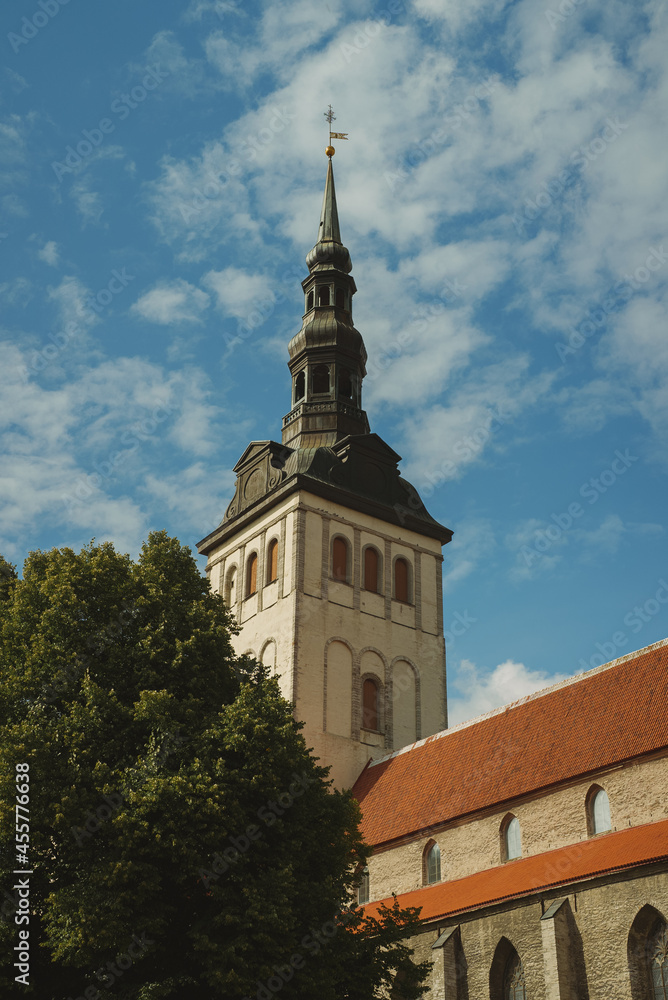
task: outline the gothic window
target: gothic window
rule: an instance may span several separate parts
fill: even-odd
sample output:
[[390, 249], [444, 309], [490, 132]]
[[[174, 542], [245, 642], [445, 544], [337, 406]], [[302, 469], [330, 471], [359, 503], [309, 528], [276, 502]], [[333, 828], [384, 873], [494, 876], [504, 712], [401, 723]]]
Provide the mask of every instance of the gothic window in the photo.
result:
[[333, 579], [343, 582], [348, 582], [348, 542], [343, 538], [339, 536], [334, 538], [332, 548], [332, 575]]
[[521, 833], [519, 820], [514, 816], [510, 814], [504, 819], [501, 830], [502, 834], [502, 840], [503, 860], [507, 861], [520, 858], [522, 854], [521, 839]]
[[370, 592], [377, 593], [379, 589], [379, 555], [377, 550], [371, 546], [367, 546], [364, 551], [364, 582], [363, 589]]
[[236, 587], [237, 585], [237, 571], [236, 566], [232, 566], [228, 571], [226, 575], [224, 595], [225, 603], [232, 608], [236, 605], [237, 597]]
[[659, 920], [656, 925], [648, 941], [647, 956], [649, 967], [649, 974], [652, 987], [652, 1000], [668, 1000], [668, 927], [663, 920]]
[[406, 559], [400, 557], [395, 560], [394, 569], [394, 596], [397, 601], [408, 603], [410, 599], [409, 582], [409, 565]]
[[339, 369], [338, 378], [338, 396], [341, 398], [352, 400], [353, 396], [353, 387], [351, 373], [349, 369], [344, 368]]
[[330, 306], [330, 290], [329, 286], [324, 285], [319, 287], [318, 292], [318, 304], [321, 306]]
[[358, 889], [358, 901], [359, 905], [365, 905], [369, 900], [370, 896], [369, 873], [368, 867], [365, 867], [362, 872], [360, 883]]
[[373, 731], [379, 731], [379, 714], [378, 687], [375, 681], [370, 678], [366, 678], [363, 684], [363, 697], [362, 728]]
[[510, 957], [507, 963], [504, 978], [504, 1000], [526, 1000], [526, 994], [525, 977], [522, 962], [515, 951]]
[[336, 288], [336, 307], [341, 308], [341, 309], [345, 308], [345, 294], [342, 288]]
[[314, 302], [314, 293], [312, 290], [308, 293], [307, 300], [307, 311], [309, 311], [313, 308]]
[[316, 365], [313, 370], [312, 381], [312, 389], [314, 394], [323, 394], [330, 392], [330, 377], [329, 366], [325, 365]]
[[589, 834], [594, 835], [599, 834], [612, 829], [609, 799], [606, 791], [598, 786], [593, 786], [588, 795], [587, 807]]
[[278, 539], [272, 539], [269, 544], [267, 551], [267, 583], [274, 583], [278, 578]]
[[253, 595], [257, 592], [257, 563], [258, 565], [257, 553], [252, 553], [249, 557], [247, 562], [246, 577], [246, 597], [249, 597]]
[[305, 394], [305, 374], [303, 370], [297, 374], [295, 381], [295, 402], [296, 402], [303, 398]]
[[424, 883], [428, 885], [441, 881], [441, 855], [439, 845], [432, 841], [426, 848], [424, 856]]

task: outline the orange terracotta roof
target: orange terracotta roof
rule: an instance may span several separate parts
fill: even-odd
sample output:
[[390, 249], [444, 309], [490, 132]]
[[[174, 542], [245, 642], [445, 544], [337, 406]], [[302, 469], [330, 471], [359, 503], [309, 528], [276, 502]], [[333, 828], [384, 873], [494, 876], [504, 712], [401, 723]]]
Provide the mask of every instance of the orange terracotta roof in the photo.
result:
[[[423, 888], [397, 896], [402, 907], [422, 907], [421, 920], [431, 920], [576, 881], [630, 868], [645, 863], [668, 860], [668, 820], [603, 835], [565, 847], [515, 861], [460, 879]], [[391, 898], [366, 905], [365, 910], [366, 915], [375, 915], [382, 902], [391, 906]]]
[[451, 820], [660, 749], [668, 747], [668, 639], [476, 719], [426, 739], [366, 766], [352, 790], [363, 810], [362, 831], [367, 842], [375, 846], [428, 829]]

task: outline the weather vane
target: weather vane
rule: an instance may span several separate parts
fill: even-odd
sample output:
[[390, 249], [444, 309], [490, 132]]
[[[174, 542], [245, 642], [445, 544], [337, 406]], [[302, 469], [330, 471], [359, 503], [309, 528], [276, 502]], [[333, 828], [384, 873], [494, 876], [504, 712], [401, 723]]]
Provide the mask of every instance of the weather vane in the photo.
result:
[[336, 118], [330, 103], [328, 111], [323, 114], [329, 124], [329, 144], [326, 149], [326, 155], [331, 158], [335, 154], [335, 149], [331, 144], [333, 139], [346, 140], [348, 139], [348, 134], [346, 133], [333, 132], [331, 129], [332, 123]]

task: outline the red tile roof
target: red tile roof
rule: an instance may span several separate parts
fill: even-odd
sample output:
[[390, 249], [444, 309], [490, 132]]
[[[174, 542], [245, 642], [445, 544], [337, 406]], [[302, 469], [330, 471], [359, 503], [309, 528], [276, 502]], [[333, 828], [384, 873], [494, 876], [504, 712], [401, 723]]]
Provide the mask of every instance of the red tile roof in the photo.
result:
[[668, 639], [478, 718], [426, 739], [367, 766], [352, 789], [362, 808], [362, 833], [371, 846], [386, 843], [472, 813], [651, 752], [668, 747]]
[[[641, 864], [668, 860], [668, 820], [603, 835], [565, 847], [515, 861], [460, 879], [423, 888], [397, 896], [402, 907], [422, 907], [421, 920], [432, 920], [526, 894], [607, 873], [624, 870]], [[375, 915], [381, 902], [391, 905], [391, 898], [366, 905], [365, 913]]]

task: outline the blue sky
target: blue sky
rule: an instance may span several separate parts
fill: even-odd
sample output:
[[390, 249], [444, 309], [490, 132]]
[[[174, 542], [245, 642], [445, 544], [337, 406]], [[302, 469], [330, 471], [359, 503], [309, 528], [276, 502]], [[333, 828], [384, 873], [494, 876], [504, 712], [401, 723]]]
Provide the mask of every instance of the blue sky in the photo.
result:
[[338, 142], [335, 169], [341, 226], [356, 278], [355, 320], [370, 353], [363, 397], [372, 428], [403, 456], [402, 472], [420, 489], [430, 512], [456, 532], [444, 553], [445, 620], [452, 718], [456, 722], [668, 635], [667, 441], [668, 155], [668, 13], [665, 4], [590, 0], [394, 0], [390, 3], [209, 0], [84, 4], [82, 0], [26, 0], [3, 5], [0, 117], [1, 484], [0, 552], [20, 566], [29, 550], [108, 539], [134, 556], [150, 530], [164, 528], [192, 546], [220, 521], [233, 487], [232, 467], [251, 439], [277, 438], [291, 400], [286, 345], [301, 323], [304, 258], [315, 240], [326, 167], [324, 111], [331, 102], [349, 142]]

